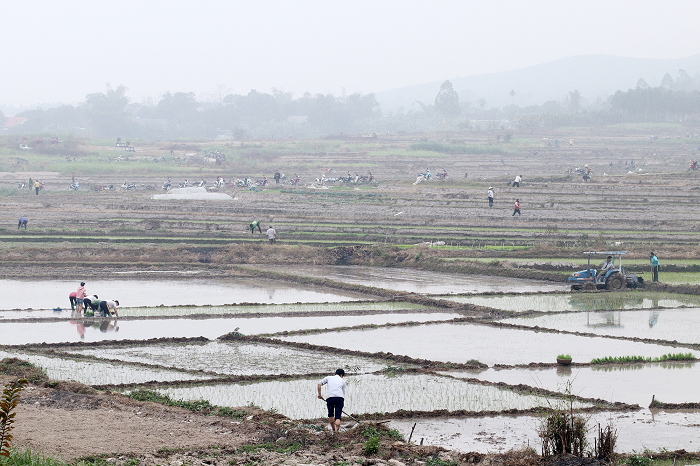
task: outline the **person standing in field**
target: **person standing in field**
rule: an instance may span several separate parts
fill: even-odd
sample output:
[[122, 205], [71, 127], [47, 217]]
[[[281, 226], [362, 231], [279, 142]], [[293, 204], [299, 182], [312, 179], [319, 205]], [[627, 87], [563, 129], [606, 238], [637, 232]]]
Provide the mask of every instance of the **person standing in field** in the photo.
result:
[[267, 230], [266, 233], [268, 237], [270, 244], [275, 243], [276, 239], [276, 230], [272, 227], [274, 226], [270, 225]]
[[650, 261], [652, 268], [652, 282], [658, 282], [659, 261], [657, 257], [654, 252], [650, 252]]
[[488, 190], [487, 194], [488, 196], [489, 207], [491, 208], [493, 207], [494, 195], [493, 187], [489, 187]]
[[84, 299], [86, 296], [85, 282], [81, 282], [76, 292], [77, 310], [77, 315], [80, 316], [82, 311], [83, 311], [84, 305]]
[[72, 311], [75, 311], [76, 309], [77, 303], [77, 299], [76, 297], [77, 293], [75, 292], [73, 292], [69, 294], [69, 299], [71, 306]]
[[251, 222], [249, 226], [252, 235], [254, 233], [254, 229], [257, 228], [258, 229], [260, 234], [262, 233], [260, 223], [258, 220], [254, 220], [256, 221]]
[[36, 195], [39, 195], [39, 191], [41, 187], [41, 183], [37, 180], [34, 182], [34, 186]]
[[321, 391], [322, 385], [328, 385], [328, 395], [325, 400], [327, 405], [329, 422], [333, 432], [339, 431], [344, 403], [345, 392], [346, 384], [343, 378], [345, 373], [343, 369], [337, 369], [334, 376], [330, 376], [326, 377], [319, 382], [317, 386], [318, 394], [318, 399], [324, 400]]
[[279, 184], [281, 176], [279, 170], [276, 170], [275, 174], [274, 175], [274, 179], [276, 184]]
[[516, 199], [514, 206], [514, 211], [512, 215], [513, 217], [516, 213], [520, 216], [521, 216], [519, 199]]

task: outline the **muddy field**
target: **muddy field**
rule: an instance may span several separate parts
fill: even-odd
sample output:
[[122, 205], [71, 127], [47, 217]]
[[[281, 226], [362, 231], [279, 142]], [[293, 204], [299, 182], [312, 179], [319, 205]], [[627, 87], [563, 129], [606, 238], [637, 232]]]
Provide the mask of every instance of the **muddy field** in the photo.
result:
[[[483, 455], [529, 445], [538, 450], [537, 426], [552, 409], [568, 406], [597, 424], [613, 420], [620, 434], [617, 452], [695, 450], [700, 418], [695, 392], [700, 344], [697, 340], [700, 251], [694, 207], [700, 178], [685, 168], [691, 146], [681, 139], [650, 141], [641, 133], [601, 136], [579, 135], [574, 146], [556, 149], [540, 137], [523, 136], [516, 144], [497, 146], [486, 136], [466, 142], [492, 148], [477, 156], [410, 150], [416, 139], [389, 138], [361, 146], [341, 141], [317, 141], [317, 149], [270, 141], [218, 147], [231, 155], [218, 167], [198, 161], [214, 144], [193, 142], [170, 159], [170, 146], [142, 146], [126, 163], [109, 146], [82, 146], [78, 163], [35, 153], [16, 172], [1, 172], [0, 227], [0, 358], [17, 358], [40, 367], [45, 374], [23, 393], [15, 442], [72, 460], [94, 454], [120, 466], [136, 458], [142, 464], [350, 464], [407, 464], [439, 457], [446, 462], [540, 463], [522, 451], [507, 459]], [[623, 292], [570, 292], [565, 279], [582, 265], [583, 250], [626, 250], [627, 267], [648, 277], [648, 253], [653, 249], [662, 261], [661, 283]], [[273, 175], [274, 169], [301, 175], [302, 184], [211, 190], [230, 194], [233, 200], [154, 200], [164, 180]], [[330, 439], [315, 383], [338, 366], [348, 371], [347, 412], [362, 423], [347, 418], [338, 443]], [[90, 293], [121, 301], [120, 318], [82, 317], [70, 311], [67, 295], [85, 280]], [[315, 182], [315, 177], [332, 176], [371, 171], [377, 180], [366, 184]], [[29, 176], [44, 180], [46, 188], [38, 196], [13, 184]], [[451, 173], [447, 181], [412, 182], [426, 167]], [[368, 459], [363, 451], [369, 425], [381, 441], [379, 452]], [[82, 190], [127, 179], [136, 183], [134, 190]], [[111, 446], [100, 443], [99, 426], [118, 423]], [[595, 171], [588, 183], [566, 170], [588, 163]], [[65, 419], [80, 425], [66, 438], [53, 431]], [[277, 244], [269, 244], [264, 232], [269, 224], [277, 230]], [[66, 189], [72, 172], [82, 185], [77, 193]], [[485, 189], [495, 187], [496, 205], [489, 209]], [[521, 199], [522, 216], [511, 216], [514, 199]], [[680, 453], [668, 458], [691, 463], [696, 456]], [[569, 353], [572, 366], [557, 365], [557, 356]], [[507, 186], [516, 173], [524, 176], [522, 187]], [[261, 220], [262, 234], [247, 229], [251, 220]], [[29, 218], [28, 230], [16, 230], [18, 217]], [[624, 168], [633, 159], [640, 168]], [[166, 162], [148, 161], [165, 154]], [[407, 444], [413, 424], [417, 432]]]

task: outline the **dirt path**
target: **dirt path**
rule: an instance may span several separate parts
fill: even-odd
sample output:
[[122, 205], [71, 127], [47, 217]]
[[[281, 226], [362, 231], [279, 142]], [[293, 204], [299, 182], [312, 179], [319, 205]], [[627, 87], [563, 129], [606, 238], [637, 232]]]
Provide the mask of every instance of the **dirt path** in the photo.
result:
[[14, 446], [23, 446], [70, 460], [84, 456], [109, 453], [157, 454], [159, 449], [203, 449], [213, 445], [225, 448], [234, 448], [246, 443], [259, 443], [264, 440], [276, 440], [269, 427], [263, 428], [252, 419], [243, 421], [225, 417], [200, 415], [181, 408], [168, 407], [152, 403], [134, 401], [118, 394], [104, 394], [87, 395], [58, 390], [29, 387], [22, 393], [22, 403], [18, 406], [14, 434]]

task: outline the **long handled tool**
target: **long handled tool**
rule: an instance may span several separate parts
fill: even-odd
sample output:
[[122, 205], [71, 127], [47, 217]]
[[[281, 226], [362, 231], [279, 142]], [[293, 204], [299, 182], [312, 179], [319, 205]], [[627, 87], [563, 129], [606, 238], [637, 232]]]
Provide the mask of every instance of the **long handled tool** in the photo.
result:
[[[358, 424], [362, 421], [360, 421], [347, 413], [343, 410], [342, 412], [343, 414], [357, 422]], [[326, 401], [324, 397], [323, 399], [322, 397], [318, 399], [321, 399], [322, 401]]]

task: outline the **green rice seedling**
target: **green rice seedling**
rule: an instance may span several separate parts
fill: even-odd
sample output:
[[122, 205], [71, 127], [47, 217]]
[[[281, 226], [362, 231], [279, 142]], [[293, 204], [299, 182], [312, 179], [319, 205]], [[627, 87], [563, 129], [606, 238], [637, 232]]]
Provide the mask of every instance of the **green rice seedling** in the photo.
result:
[[601, 358], [594, 358], [591, 362], [591, 364], [606, 364], [625, 363], [654, 362], [677, 361], [681, 361], [696, 360], [692, 353], [669, 353], [659, 357], [629, 356], [622, 356], [614, 357], [610, 356]]
[[571, 355], [569, 354], [559, 354], [557, 357], [557, 359], [572, 359]]
[[377, 436], [371, 438], [364, 443], [363, 447], [363, 451], [366, 456], [369, 456], [377, 453], [379, 449], [380, 443], [380, 438]]

